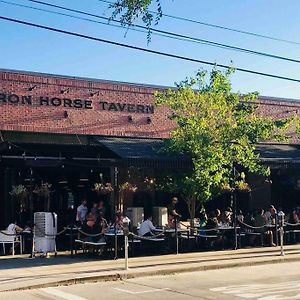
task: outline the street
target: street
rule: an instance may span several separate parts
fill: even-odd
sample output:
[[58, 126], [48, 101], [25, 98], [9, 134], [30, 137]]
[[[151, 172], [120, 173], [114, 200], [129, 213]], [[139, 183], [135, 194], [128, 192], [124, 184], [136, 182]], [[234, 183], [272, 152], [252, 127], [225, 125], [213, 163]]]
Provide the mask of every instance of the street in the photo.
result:
[[106, 299], [112, 300], [117, 299], [127, 300], [132, 299], [170, 299], [174, 300], [179, 299], [248, 299], [271, 300], [291, 300], [300, 299], [300, 262], [286, 263], [238, 268], [205, 271], [153, 277], [139, 278], [122, 281], [81, 284], [68, 286], [55, 287], [33, 290], [0, 293], [0, 299], [11, 300], [32, 300], [36, 299], [81, 300]]

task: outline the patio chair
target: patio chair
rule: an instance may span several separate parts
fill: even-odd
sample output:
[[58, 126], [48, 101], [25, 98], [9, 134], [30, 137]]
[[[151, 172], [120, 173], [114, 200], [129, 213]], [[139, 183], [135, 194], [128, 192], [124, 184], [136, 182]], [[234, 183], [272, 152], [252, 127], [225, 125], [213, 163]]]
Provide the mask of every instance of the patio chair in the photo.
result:
[[21, 236], [15, 235], [13, 235], [9, 234], [7, 230], [4, 230], [0, 232], [0, 244], [2, 244], [3, 252], [4, 256], [6, 254], [5, 247], [6, 244], [11, 244], [12, 246], [12, 255], [15, 255], [15, 244], [20, 244], [20, 254], [22, 254], [22, 240]]

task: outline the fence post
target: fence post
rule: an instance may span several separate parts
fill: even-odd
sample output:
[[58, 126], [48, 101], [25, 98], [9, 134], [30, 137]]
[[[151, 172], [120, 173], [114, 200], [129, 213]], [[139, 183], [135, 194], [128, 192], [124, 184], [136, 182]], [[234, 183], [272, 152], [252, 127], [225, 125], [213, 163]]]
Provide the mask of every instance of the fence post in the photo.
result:
[[176, 247], [176, 252], [177, 256], [179, 252], [178, 235], [178, 229], [177, 225], [178, 227], [178, 222], [177, 222], [178, 220], [176, 215], [174, 219], [175, 223], [175, 231]]

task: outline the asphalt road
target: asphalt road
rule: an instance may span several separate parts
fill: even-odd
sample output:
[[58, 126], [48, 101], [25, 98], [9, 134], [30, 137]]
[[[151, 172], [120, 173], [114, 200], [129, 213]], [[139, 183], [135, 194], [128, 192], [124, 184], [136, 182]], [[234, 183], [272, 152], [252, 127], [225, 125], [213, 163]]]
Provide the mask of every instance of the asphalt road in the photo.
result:
[[206, 271], [180, 274], [168, 276], [162, 276], [132, 279], [124, 281], [97, 283], [81, 284], [70, 286], [14, 292], [10, 292], [0, 293], [0, 299], [11, 300], [51, 300], [55, 299], [60, 300], [97, 300], [101, 299], [110, 300], [131, 300], [137, 299], [141, 300], [180, 299], [219, 299], [223, 300], [231, 299], [287, 300], [293, 300], [300, 299], [300, 262], [294, 263], [286, 263], [248, 267]]

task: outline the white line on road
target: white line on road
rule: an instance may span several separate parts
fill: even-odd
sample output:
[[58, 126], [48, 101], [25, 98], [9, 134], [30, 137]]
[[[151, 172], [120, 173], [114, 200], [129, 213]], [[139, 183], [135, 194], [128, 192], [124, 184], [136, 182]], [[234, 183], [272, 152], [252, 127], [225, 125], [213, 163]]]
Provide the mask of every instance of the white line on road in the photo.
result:
[[166, 290], [170, 290], [169, 288], [155, 289], [141, 291], [133, 292], [135, 291], [125, 290], [127, 289], [114, 288], [114, 289], [119, 291], [128, 293], [129, 294], [142, 294], [147, 293], [158, 292]]
[[294, 281], [290, 282], [285, 282], [270, 284], [254, 284], [246, 285], [228, 286], [213, 288], [209, 290], [215, 292], [220, 292], [224, 294], [233, 294], [239, 297], [248, 299], [267, 300], [288, 300], [292, 299], [293, 300], [300, 299], [300, 281]]
[[61, 291], [55, 288], [43, 288], [45, 289], [41, 289], [41, 291], [47, 294], [49, 294], [63, 299], [70, 300], [88, 300], [85, 298], [83, 298], [79, 296]]

